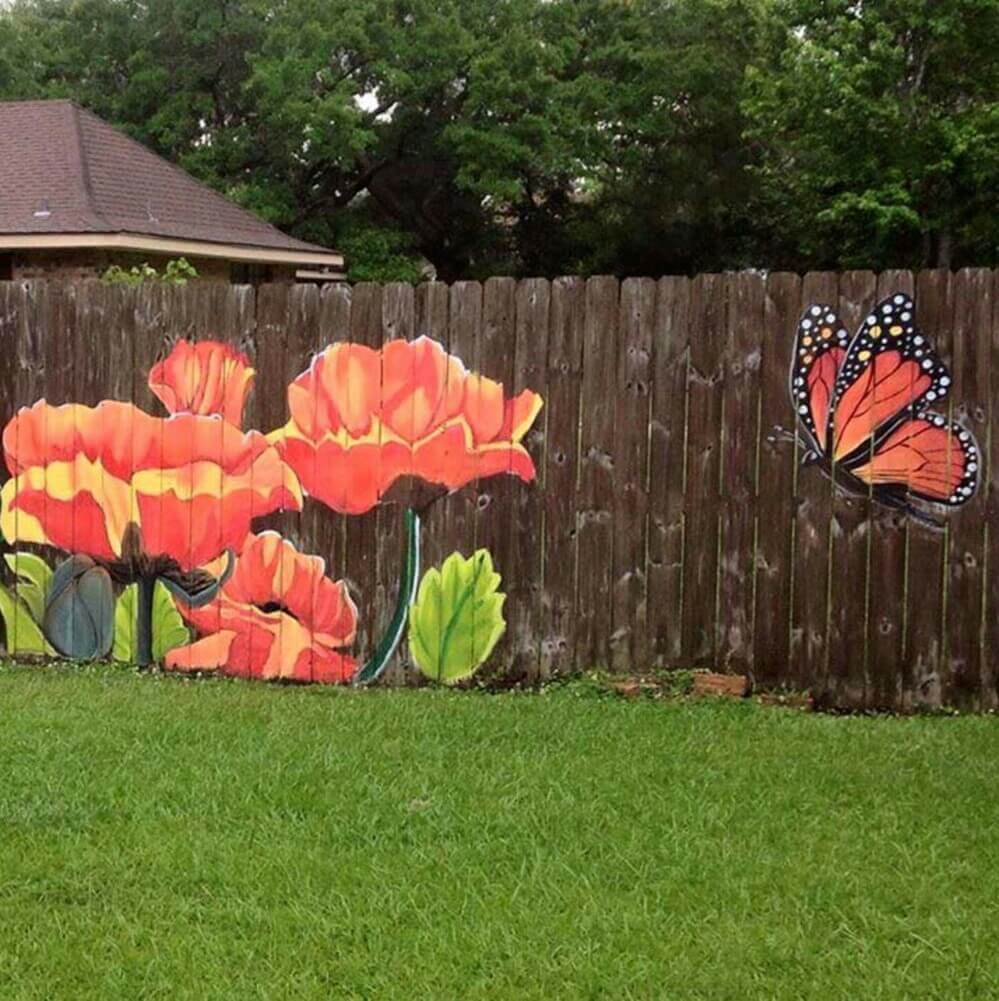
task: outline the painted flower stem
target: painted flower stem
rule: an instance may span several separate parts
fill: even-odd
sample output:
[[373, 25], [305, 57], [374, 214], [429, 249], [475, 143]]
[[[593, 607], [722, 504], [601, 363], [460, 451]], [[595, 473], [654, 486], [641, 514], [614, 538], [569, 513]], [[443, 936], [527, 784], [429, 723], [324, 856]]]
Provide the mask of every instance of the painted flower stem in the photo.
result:
[[157, 576], [153, 575], [143, 574], [137, 577], [136, 627], [136, 645], [137, 661], [140, 666], [147, 667], [153, 663], [153, 605]]
[[404, 514], [406, 540], [396, 606], [388, 627], [371, 656], [354, 677], [354, 684], [363, 685], [375, 681], [384, 671], [400, 643], [408, 621], [409, 609], [415, 599], [420, 567], [420, 516], [417, 511], [407, 508]]

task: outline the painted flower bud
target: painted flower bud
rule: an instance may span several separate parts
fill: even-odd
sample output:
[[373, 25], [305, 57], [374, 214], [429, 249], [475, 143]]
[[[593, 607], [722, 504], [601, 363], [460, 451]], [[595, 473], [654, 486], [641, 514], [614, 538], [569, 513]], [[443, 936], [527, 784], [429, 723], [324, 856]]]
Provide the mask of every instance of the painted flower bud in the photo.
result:
[[55, 570], [47, 593], [43, 625], [44, 634], [53, 647], [67, 657], [84, 660], [104, 657], [109, 654], [113, 641], [114, 617], [114, 598], [109, 572], [86, 555], [75, 555], [62, 562]]

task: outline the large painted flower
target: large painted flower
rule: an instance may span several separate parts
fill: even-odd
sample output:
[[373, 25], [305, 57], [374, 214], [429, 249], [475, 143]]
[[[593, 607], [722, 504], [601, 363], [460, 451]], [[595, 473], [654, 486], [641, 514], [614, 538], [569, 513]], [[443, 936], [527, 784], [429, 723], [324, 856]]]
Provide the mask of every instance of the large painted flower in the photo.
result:
[[204, 341], [196, 343], [180, 340], [175, 345], [168, 356], [151, 369], [148, 381], [151, 391], [160, 399], [171, 414], [186, 413], [201, 415], [218, 415], [239, 428], [242, 424], [242, 413], [255, 373], [247, 357], [229, 346], [215, 341]]
[[358, 614], [344, 583], [325, 577], [325, 563], [321, 557], [304, 555], [273, 531], [248, 536], [231, 577], [214, 600], [201, 608], [180, 607], [186, 619], [205, 635], [193, 643], [169, 652], [165, 667], [180, 671], [217, 670], [232, 676], [332, 683], [349, 681], [356, 671], [356, 662], [342, 650], [354, 642]]
[[452, 489], [497, 473], [511, 473], [528, 482], [535, 476], [534, 464], [521, 442], [542, 407], [541, 397], [527, 389], [514, 398], [504, 398], [503, 384], [467, 371], [459, 358], [449, 355], [439, 343], [423, 337], [411, 342], [396, 340], [386, 343], [380, 351], [348, 343], [335, 343], [314, 358], [311, 366], [288, 387], [288, 400], [291, 418], [287, 425], [269, 436], [298, 475], [307, 492], [339, 512], [357, 514], [371, 509], [399, 477], [410, 475]]
[[43, 401], [22, 410], [3, 429], [3, 449], [12, 478], [1, 488], [0, 528], [8, 542], [41, 543], [88, 555], [112, 565], [128, 563], [137, 577], [171, 569], [192, 570], [218, 557], [227, 549], [238, 551], [249, 531], [251, 519], [285, 508], [301, 509], [302, 489], [273, 446], [258, 431], [243, 432], [220, 418], [180, 414], [167, 418], [156, 418], [127, 403], [106, 401], [93, 408], [73, 404], [54, 406]]

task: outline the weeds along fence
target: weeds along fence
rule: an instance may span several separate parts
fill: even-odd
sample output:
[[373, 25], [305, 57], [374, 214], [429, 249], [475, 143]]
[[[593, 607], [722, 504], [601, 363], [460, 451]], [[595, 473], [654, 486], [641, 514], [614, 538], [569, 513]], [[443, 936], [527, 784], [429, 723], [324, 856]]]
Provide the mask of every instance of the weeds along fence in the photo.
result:
[[[258, 374], [243, 425], [269, 432], [287, 422], [286, 387], [318, 350], [337, 340], [379, 346], [386, 340], [429, 335], [510, 393], [529, 386], [542, 395], [545, 407], [525, 442], [539, 471], [534, 485], [502, 475], [465, 488], [432, 508], [426, 528], [425, 565], [438, 563], [451, 551], [487, 547], [503, 577], [509, 627], [485, 670], [495, 678], [536, 679], [595, 665], [621, 672], [706, 666], [752, 675], [757, 685], [811, 689], [833, 704], [880, 707], [951, 704], [988, 709], [997, 705], [999, 483], [999, 279], [991, 270], [951, 272], [739, 273], [617, 281], [609, 277], [386, 285], [261, 287], [14, 283], [0, 284], [0, 396], [3, 422], [38, 399], [94, 405], [105, 399], [129, 400], [150, 413], [162, 412], [145, 381], [150, 367], [177, 338], [226, 340], [249, 355]], [[787, 373], [799, 315], [812, 302], [836, 304], [847, 328], [854, 329], [877, 299], [898, 290], [914, 295], [917, 321], [952, 369], [952, 392], [944, 407], [973, 429], [982, 447], [985, 475], [977, 495], [935, 530], [859, 497], [843, 495], [815, 468], [801, 467], [792, 447], [767, 440], [772, 424], [793, 424]], [[393, 612], [403, 537], [401, 512], [388, 504], [349, 519], [315, 504], [266, 519], [304, 550], [325, 556], [332, 575], [346, 579], [359, 607], [358, 654], [363, 657]], [[410, 676], [404, 650], [386, 677], [398, 684]]]

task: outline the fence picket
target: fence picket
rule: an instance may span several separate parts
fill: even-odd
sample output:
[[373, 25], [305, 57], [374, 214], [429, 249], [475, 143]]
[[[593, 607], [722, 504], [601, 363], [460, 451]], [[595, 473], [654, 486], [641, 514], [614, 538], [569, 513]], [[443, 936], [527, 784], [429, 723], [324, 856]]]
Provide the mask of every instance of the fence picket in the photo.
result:
[[579, 467], [578, 436], [580, 413], [585, 283], [579, 278], [560, 278], [552, 282], [548, 366], [544, 389], [545, 462], [539, 473], [538, 489], [542, 497], [533, 497], [531, 502], [544, 504], [545, 513], [543, 547], [545, 570], [542, 592], [541, 648], [540, 674], [543, 678], [572, 670], [577, 578], [576, 487]]
[[722, 507], [719, 574], [720, 604], [716, 639], [718, 667], [736, 673], [753, 672], [754, 628], [755, 558], [757, 527], [757, 469], [760, 428], [760, 366], [762, 351], [764, 289], [762, 277], [750, 271], [728, 277], [730, 303], [725, 378], [725, 415], [721, 437], [722, 460], [720, 495]]
[[648, 429], [649, 417], [652, 345], [656, 302], [656, 284], [650, 279], [627, 279], [620, 285], [619, 336], [615, 396], [614, 435], [615, 480], [613, 530], [613, 630], [611, 638], [611, 665], [614, 670], [644, 669], [648, 656], [647, 578], [646, 574], [648, 497], [646, 483], [648, 456]]
[[614, 407], [613, 374], [617, 368], [619, 282], [612, 277], [598, 276], [587, 280], [582, 391], [583, 402], [580, 435], [581, 469], [578, 516], [580, 574], [578, 611], [576, 619], [576, 659], [580, 667], [609, 667], [612, 625], [611, 578], [613, 559], [614, 447]]
[[[948, 522], [948, 558], [947, 659], [951, 673], [951, 690], [958, 705], [970, 708], [980, 708], [983, 697], [990, 703], [991, 693], [983, 691], [984, 653], [981, 646], [983, 629], [982, 614], [984, 588], [986, 490], [980, 490], [962, 509], [960, 517]], [[984, 269], [965, 269], [955, 275], [953, 350], [951, 370], [953, 381], [948, 407], [951, 416], [960, 421], [975, 435], [982, 449], [988, 449], [988, 419], [991, 348], [989, 342], [992, 313], [992, 273]]]
[[[802, 687], [812, 687], [821, 700], [838, 691], [834, 680], [829, 677], [828, 627], [831, 598], [829, 584], [829, 546], [832, 523], [833, 485], [816, 469], [796, 466], [795, 493], [795, 575], [790, 656], [800, 664], [800, 676], [805, 683]], [[835, 304], [838, 300], [838, 275], [831, 273], [809, 273], [802, 282], [798, 315], [813, 304]]]
[[663, 278], [657, 283], [655, 327], [653, 338], [653, 384], [650, 408], [648, 487], [649, 496], [647, 610], [648, 644], [652, 666], [660, 668], [677, 664], [681, 656], [683, 587], [685, 474], [686, 470], [686, 414], [689, 359], [688, 316], [690, 304], [690, 281], [685, 278]]
[[689, 317], [690, 337], [690, 363], [688, 371], [687, 443], [684, 572], [683, 658], [691, 666], [715, 666], [719, 592], [720, 491], [722, 432], [724, 418], [724, 356], [729, 306], [727, 277], [723, 275], [700, 275], [693, 282]]
[[796, 418], [788, 395], [788, 371], [800, 305], [800, 279], [796, 274], [776, 273], [766, 279], [763, 319], [764, 331], [761, 365], [761, 432], [758, 497], [759, 532], [756, 550], [756, 579], [754, 672], [757, 683], [764, 686], [779, 685], [791, 688], [806, 688], [810, 680], [797, 670], [798, 665], [790, 658], [791, 606], [796, 570], [793, 557], [796, 526], [794, 488], [798, 460], [796, 449], [773, 433], [777, 426], [792, 430]]

